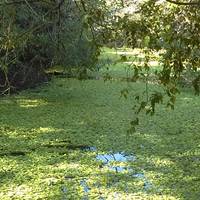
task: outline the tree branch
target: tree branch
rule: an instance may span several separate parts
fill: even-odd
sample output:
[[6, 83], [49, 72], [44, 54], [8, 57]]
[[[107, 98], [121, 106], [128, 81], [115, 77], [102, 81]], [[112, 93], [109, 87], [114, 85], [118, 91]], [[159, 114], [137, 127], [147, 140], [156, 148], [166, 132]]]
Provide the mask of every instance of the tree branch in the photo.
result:
[[9, 2], [0, 3], [0, 6], [7, 6], [16, 4], [20, 4], [27, 3], [28, 1], [28, 3], [43, 2], [48, 4], [52, 4], [51, 3], [45, 0], [30, 0], [24, 1], [26, 0], [18, 0]]
[[166, 0], [167, 2], [172, 3], [178, 5], [191, 6], [200, 6], [200, 1], [198, 2], [180, 2], [172, 0]]

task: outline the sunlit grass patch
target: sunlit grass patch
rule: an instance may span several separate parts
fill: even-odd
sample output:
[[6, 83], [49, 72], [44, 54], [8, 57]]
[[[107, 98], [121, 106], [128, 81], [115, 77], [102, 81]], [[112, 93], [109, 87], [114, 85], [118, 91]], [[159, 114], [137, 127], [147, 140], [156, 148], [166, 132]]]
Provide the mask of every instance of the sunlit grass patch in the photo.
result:
[[39, 99], [17, 99], [16, 101], [19, 106], [23, 108], [34, 108], [40, 106], [47, 105], [47, 101], [46, 103], [45, 100]]
[[[148, 72], [146, 71], [145, 70], [144, 64], [145, 56], [144, 51], [141, 49], [136, 49], [132, 50], [127, 48], [118, 49], [114, 49], [103, 48], [102, 53], [99, 60], [99, 64], [97, 65], [99, 69], [99, 73], [98, 77], [104, 76], [102, 77], [107, 80], [116, 80], [127, 81], [127, 80], [131, 81], [134, 74], [134, 72], [135, 66], [139, 67], [142, 73], [146, 74]], [[159, 53], [155, 53], [155, 54], [150, 55], [150, 59], [148, 63], [149, 69], [148, 74], [149, 72], [149, 82], [155, 82], [155, 75], [152, 74], [156, 71], [158, 72], [162, 70], [162, 67], [159, 62], [160, 56], [159, 58]]]

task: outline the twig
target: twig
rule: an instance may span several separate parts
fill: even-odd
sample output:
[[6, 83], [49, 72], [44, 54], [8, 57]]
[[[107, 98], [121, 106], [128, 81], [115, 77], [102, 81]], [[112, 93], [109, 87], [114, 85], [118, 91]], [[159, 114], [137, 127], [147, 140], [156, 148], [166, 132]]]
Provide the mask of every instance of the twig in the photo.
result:
[[[16, 4], [22, 4], [26, 3], [26, 0], [17, 0], [19, 1], [14, 1], [8, 2], [0, 3], [0, 6], [6, 6], [4, 5], [8, 6]], [[44, 0], [28, 0], [27, 2], [29, 3], [42, 2], [46, 3], [51, 5], [52, 4], [48, 1]]]
[[172, 3], [178, 5], [191, 6], [200, 6], [200, 1], [198, 2], [180, 2], [172, 0], [166, 0], [167, 2]]

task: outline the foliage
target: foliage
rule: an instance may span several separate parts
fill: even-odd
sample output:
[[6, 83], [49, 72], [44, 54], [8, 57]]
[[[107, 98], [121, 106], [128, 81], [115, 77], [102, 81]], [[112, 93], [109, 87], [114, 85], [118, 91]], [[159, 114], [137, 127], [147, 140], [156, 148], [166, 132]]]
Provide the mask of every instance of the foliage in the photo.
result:
[[[134, 74], [132, 80], [136, 81], [142, 77], [145, 77], [146, 87], [146, 100], [141, 99], [138, 103], [140, 104], [138, 109], [135, 110], [135, 114], [147, 109], [147, 113], [153, 114], [155, 110], [155, 105], [162, 102], [163, 95], [167, 95], [169, 98], [167, 105], [173, 109], [175, 104], [176, 96], [179, 93], [178, 84], [182, 79], [187, 80], [184, 76], [188, 71], [193, 72], [193, 79], [191, 82], [196, 94], [199, 94], [200, 81], [198, 72], [200, 64], [199, 43], [200, 45], [199, 36], [199, 20], [200, 22], [199, 8], [198, 4], [189, 3], [187, 4], [180, 4], [173, 1], [154, 1], [151, 0], [145, 1], [137, 5], [137, 13], [136, 11], [130, 14], [125, 14], [122, 20], [121, 19], [123, 30], [126, 30], [126, 37], [128, 42], [128, 46], [134, 48], [139, 47], [144, 49], [145, 56], [144, 60], [143, 67], [136, 65], [134, 67]], [[160, 71], [155, 71], [154, 75], [157, 80], [157, 83], [163, 86], [164, 91], [161, 93], [158, 91], [148, 92], [148, 84], [150, 81], [149, 77], [150, 73], [150, 62], [153, 56], [158, 53], [160, 56], [160, 65], [163, 69]]]
[[144, 37], [149, 37], [149, 41], [145, 46], [151, 49], [159, 50], [163, 50], [161, 54], [162, 58], [161, 62], [163, 69], [158, 75], [161, 84], [168, 86], [167, 93], [174, 84], [175, 86], [178, 78], [179, 80], [181, 73], [185, 70], [192, 70], [197, 71], [200, 63], [199, 56], [199, 26], [198, 26], [200, 18], [198, 8], [194, 6], [179, 6], [167, 3], [159, 3], [155, 1], [149, 1], [141, 6], [141, 19], [147, 31], [143, 33]]
[[2, 2], [0, 5], [2, 23], [0, 27], [0, 51], [1, 87], [3, 92], [10, 92], [10, 90], [17, 90], [17, 89], [30, 87], [41, 81], [47, 80], [43, 70], [55, 65], [61, 65], [65, 67], [66, 71], [70, 71], [71, 66], [85, 69], [89, 68], [93, 68], [99, 54], [99, 50], [97, 41], [94, 41], [94, 37], [91, 29], [85, 26], [89, 23], [84, 9], [86, 8], [80, 3], [82, 2], [77, 3], [71, 0], [54, 2], [50, 1], [36, 1]]

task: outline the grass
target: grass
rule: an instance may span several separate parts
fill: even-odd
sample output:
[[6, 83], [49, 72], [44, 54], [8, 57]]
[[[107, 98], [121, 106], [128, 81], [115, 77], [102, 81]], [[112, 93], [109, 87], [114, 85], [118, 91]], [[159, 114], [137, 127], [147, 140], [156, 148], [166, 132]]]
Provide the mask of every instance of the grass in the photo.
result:
[[[158, 106], [155, 116], [141, 116], [141, 123], [134, 134], [127, 136], [130, 121], [134, 117], [132, 109], [134, 102], [132, 95], [142, 91], [145, 86], [141, 83], [129, 83], [118, 81], [89, 80], [83, 81], [72, 79], [56, 78], [49, 83], [35, 89], [24, 91], [17, 95], [1, 98], [0, 103], [1, 112], [0, 119], [0, 199], [5, 200], [17, 199], [22, 200], [29, 199], [33, 200], [46, 199], [50, 200], [71, 199], [88, 199], [97, 199], [101, 197], [105, 199], [172, 199], [197, 200], [200, 196], [200, 117], [199, 109], [200, 103], [198, 96], [194, 96], [192, 92], [186, 89], [178, 96], [176, 110], [170, 111], [163, 105]], [[102, 166], [101, 162], [95, 159], [97, 155], [111, 152], [125, 152], [136, 156], [136, 160], [122, 164], [132, 169], [134, 174], [143, 173], [153, 187], [145, 191], [143, 179], [131, 176], [129, 172], [115, 173]], [[120, 91], [127, 87], [131, 88], [131, 95], [127, 100], [120, 97]], [[111, 66], [111, 71], [119, 67], [116, 73], [123, 73], [124, 68], [117, 64], [117, 66]], [[90, 151], [84, 150], [84, 146], [95, 146], [98, 151]], [[90, 192], [84, 191], [84, 187], [80, 184], [84, 179], [87, 183]], [[152, 88], [157, 87], [152, 84]]]
[[[140, 49], [131, 50], [126, 48], [119, 49], [117, 50], [113, 49], [103, 48], [102, 53], [100, 57], [100, 64], [101, 68], [100, 73], [102, 76], [107, 77], [107, 75], [113, 79], [123, 80], [126, 78], [131, 78], [134, 74], [134, 64], [139, 65], [142, 69], [144, 62], [144, 56], [145, 58], [144, 52]], [[149, 73], [152, 74], [153, 72], [161, 70], [161, 66], [159, 64], [159, 56], [157, 55], [151, 55], [152, 59], [149, 64], [150, 65], [150, 69]], [[141, 70], [141, 72], [145, 73], [145, 70]], [[122, 56], [125, 56], [125, 60], [124, 60]]]

